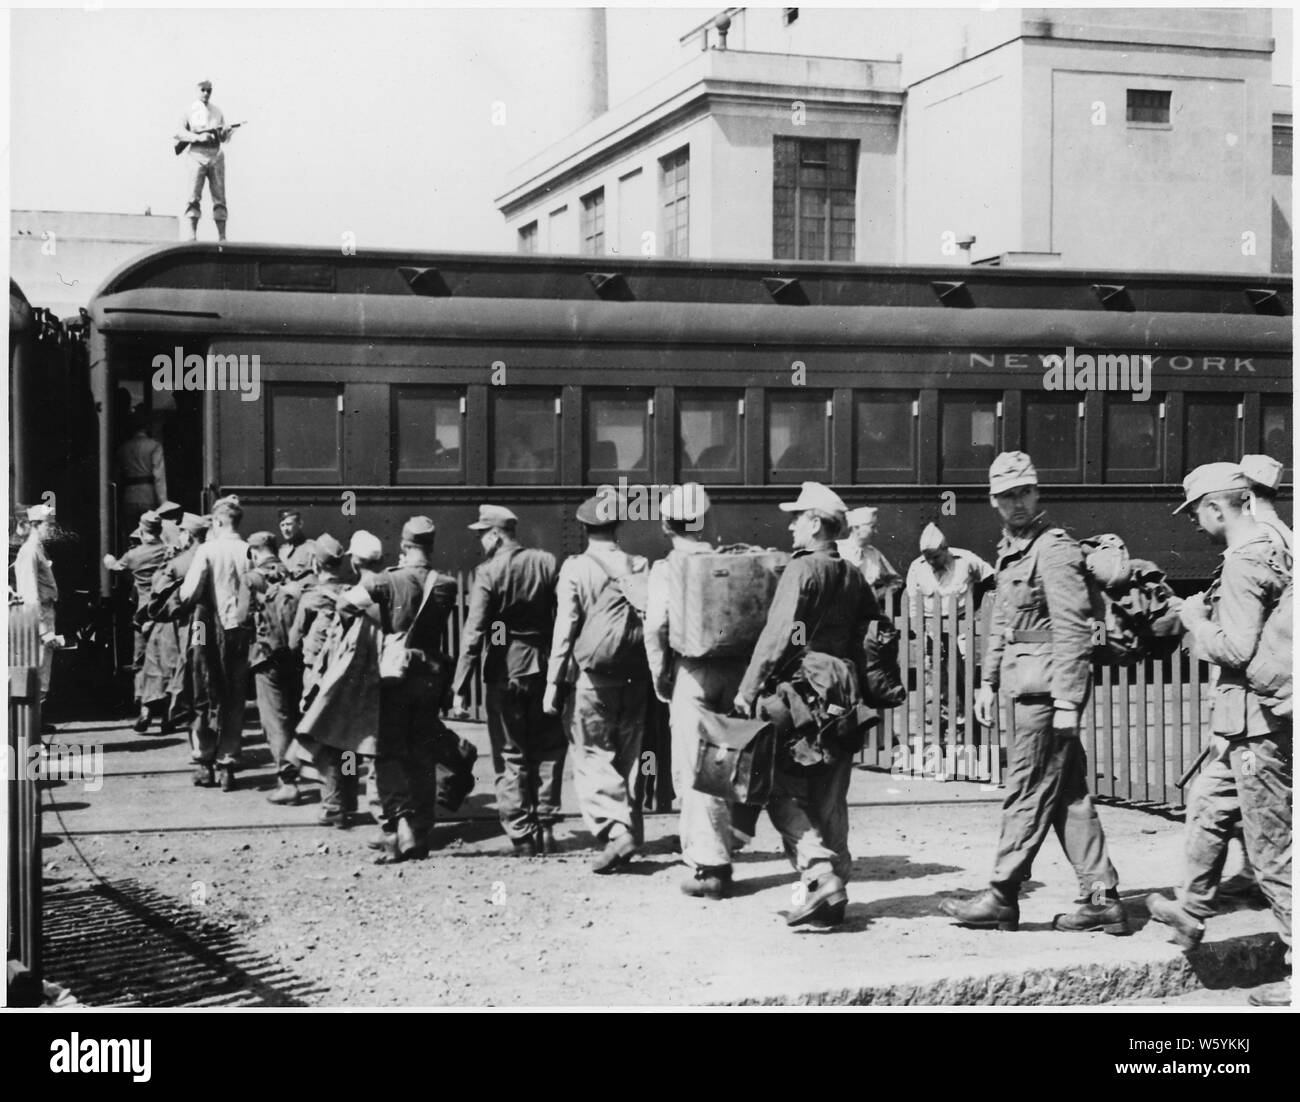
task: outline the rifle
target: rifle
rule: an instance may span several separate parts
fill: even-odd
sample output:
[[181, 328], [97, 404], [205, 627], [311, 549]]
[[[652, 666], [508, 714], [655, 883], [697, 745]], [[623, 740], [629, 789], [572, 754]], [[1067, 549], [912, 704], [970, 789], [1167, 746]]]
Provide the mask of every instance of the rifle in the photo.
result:
[[1176, 782], [1176, 787], [1181, 790], [1190, 782], [1193, 776], [1208, 756], [1212, 747], [1206, 745], [1194, 761]]
[[[216, 133], [222, 130], [233, 130], [245, 125], [246, 120], [231, 125], [227, 127], [208, 127], [197, 131], [193, 131], [196, 137], [202, 135]], [[177, 141], [174, 147], [174, 153], [179, 156], [193, 141]]]

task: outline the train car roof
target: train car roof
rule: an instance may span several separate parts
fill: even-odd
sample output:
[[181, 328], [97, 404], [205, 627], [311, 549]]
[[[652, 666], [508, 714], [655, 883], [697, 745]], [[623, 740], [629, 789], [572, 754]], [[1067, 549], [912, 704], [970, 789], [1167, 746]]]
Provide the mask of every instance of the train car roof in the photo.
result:
[[33, 321], [33, 312], [28, 299], [17, 283], [11, 277], [10, 282], [10, 333], [19, 333], [31, 328]]
[[1291, 277], [1261, 274], [1146, 272], [1017, 267], [889, 265], [787, 261], [718, 260], [365, 250], [346, 256], [340, 249], [264, 244], [196, 243], [164, 246], [142, 254], [113, 272], [92, 298], [92, 312], [106, 300], [132, 291], [221, 292], [275, 296], [283, 308], [295, 300], [278, 296], [354, 296], [367, 299], [430, 300], [542, 300], [575, 304], [680, 304], [764, 307], [788, 321], [793, 312], [772, 307], [859, 307], [912, 308], [933, 314], [997, 311], [1063, 311], [1106, 315], [1179, 313], [1274, 318], [1291, 316], [1293, 306]]

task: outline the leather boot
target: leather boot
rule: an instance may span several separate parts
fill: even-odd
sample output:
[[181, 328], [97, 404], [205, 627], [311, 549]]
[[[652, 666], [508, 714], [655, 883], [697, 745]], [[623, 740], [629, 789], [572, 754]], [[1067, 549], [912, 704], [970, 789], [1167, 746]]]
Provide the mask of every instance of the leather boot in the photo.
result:
[[217, 231], [219, 241], [226, 241], [226, 220], [215, 220]]
[[543, 852], [538, 833], [534, 832], [519, 838], [512, 838], [512, 848], [514, 856], [523, 857], [532, 857], [537, 856]]
[[300, 792], [296, 784], [281, 779], [274, 790], [267, 797], [267, 801], [279, 805], [297, 805], [300, 800]]
[[409, 817], [403, 816], [398, 819], [396, 834], [396, 846], [399, 857], [403, 860], [417, 859], [427, 856], [427, 846], [418, 836], [413, 824]]
[[994, 928], [1004, 931], [1018, 931], [1019, 915], [1018, 900], [1008, 900], [990, 887], [976, 897], [966, 900], [946, 899], [940, 905], [941, 912], [955, 919], [959, 925], [975, 928]]
[[598, 874], [608, 874], [629, 862], [637, 847], [632, 833], [628, 832], [610, 840], [592, 864], [592, 871]]
[[222, 792], [229, 792], [235, 790], [235, 767], [231, 765], [220, 766], [220, 787]]
[[787, 916], [787, 927], [793, 927], [810, 923], [821, 925], [837, 925], [843, 921], [848, 896], [843, 882], [835, 873], [827, 872], [807, 884], [807, 893], [802, 905]]
[[1085, 932], [1101, 930], [1108, 934], [1119, 936], [1126, 936], [1132, 933], [1122, 902], [1116, 899], [1099, 904], [1086, 902], [1075, 912], [1068, 914], [1059, 914], [1054, 917], [1052, 929], [1068, 932]]
[[138, 733], [143, 733], [147, 731], [151, 723], [152, 718], [150, 711], [147, 706], [142, 705], [139, 713], [136, 719], [132, 725], [132, 729]]
[[559, 847], [554, 835], [553, 826], [547, 822], [539, 827], [536, 835], [540, 854], [548, 855], [559, 853]]
[[1291, 1006], [1291, 980], [1287, 979], [1262, 986], [1251, 992], [1248, 998], [1249, 1005], [1258, 1006]]
[[689, 897], [723, 900], [729, 893], [732, 877], [732, 869], [730, 865], [714, 867], [696, 867], [691, 875], [681, 881], [681, 892]]
[[1172, 928], [1175, 942], [1184, 949], [1188, 950], [1196, 948], [1204, 937], [1205, 929], [1204, 923], [1190, 915], [1177, 903], [1166, 898], [1158, 893], [1151, 893], [1146, 900], [1146, 905], [1151, 918]]
[[192, 242], [197, 240], [199, 218], [190, 218], [190, 235], [189, 240]]
[[214, 772], [214, 767], [209, 764], [199, 764], [195, 769], [192, 775], [192, 784], [198, 787], [215, 787], [217, 783]]

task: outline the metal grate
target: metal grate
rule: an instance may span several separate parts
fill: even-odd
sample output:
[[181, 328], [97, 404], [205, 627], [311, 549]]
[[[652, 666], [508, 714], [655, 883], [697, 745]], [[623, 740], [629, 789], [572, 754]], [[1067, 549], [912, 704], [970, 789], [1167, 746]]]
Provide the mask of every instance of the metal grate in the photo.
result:
[[237, 935], [198, 910], [180, 904], [133, 880], [118, 880], [83, 889], [46, 891], [44, 903], [44, 950], [46, 976], [69, 989], [83, 1004], [137, 1007], [196, 1006], [304, 1006], [319, 1003], [327, 991], [243, 945]]

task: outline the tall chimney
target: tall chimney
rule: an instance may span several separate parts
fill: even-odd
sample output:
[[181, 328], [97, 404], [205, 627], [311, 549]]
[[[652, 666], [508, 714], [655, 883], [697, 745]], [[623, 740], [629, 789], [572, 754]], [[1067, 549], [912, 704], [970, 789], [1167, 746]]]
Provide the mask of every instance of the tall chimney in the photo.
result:
[[579, 125], [583, 125], [605, 113], [609, 105], [607, 32], [606, 9], [597, 7], [579, 10], [580, 20], [578, 70], [580, 85], [580, 114]]

